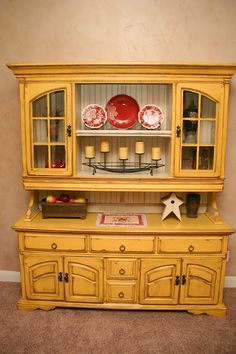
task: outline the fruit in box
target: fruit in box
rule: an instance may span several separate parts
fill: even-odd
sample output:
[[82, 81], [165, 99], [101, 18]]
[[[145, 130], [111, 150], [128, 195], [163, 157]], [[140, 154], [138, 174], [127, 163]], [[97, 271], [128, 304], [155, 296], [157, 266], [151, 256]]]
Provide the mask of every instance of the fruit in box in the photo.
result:
[[51, 203], [55, 203], [57, 200], [56, 196], [52, 195], [48, 195], [46, 199], [46, 202]]
[[70, 196], [66, 194], [61, 194], [59, 198], [59, 201], [66, 203], [69, 202], [70, 198]]
[[41, 203], [42, 209], [42, 214], [43, 218], [77, 218], [84, 219], [86, 218], [87, 210], [87, 200], [84, 198], [80, 197], [76, 199], [74, 197], [70, 196], [64, 194], [61, 198], [63, 201], [58, 198], [55, 203], [55, 196], [50, 195], [49, 198], [43, 199]]
[[86, 199], [81, 197], [77, 198], [75, 200], [76, 203], [86, 203]]

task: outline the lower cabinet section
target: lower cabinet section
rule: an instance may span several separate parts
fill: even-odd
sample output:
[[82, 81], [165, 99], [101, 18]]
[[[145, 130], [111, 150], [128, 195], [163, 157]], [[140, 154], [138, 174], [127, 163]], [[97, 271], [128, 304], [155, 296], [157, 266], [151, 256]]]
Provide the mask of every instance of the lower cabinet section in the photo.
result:
[[85, 304], [105, 306], [126, 306], [141, 306], [145, 309], [161, 306], [172, 306], [205, 305], [217, 305], [219, 301], [220, 287], [222, 272], [222, 257], [197, 257], [161, 258], [156, 257], [148, 258], [105, 257], [52, 255], [37, 255], [25, 254], [23, 258], [26, 300], [54, 301], [54, 308], [59, 302], [61, 307], [64, 304]]
[[28, 299], [49, 300], [62, 300], [80, 302], [92, 302], [94, 303], [103, 301], [103, 260], [99, 259], [80, 257], [45, 256], [33, 256], [24, 256], [26, 293]]
[[141, 260], [141, 282], [140, 303], [145, 304], [177, 304], [178, 302], [180, 276], [181, 272], [181, 260], [175, 260], [171, 259], [163, 260], [151, 259], [146, 260]]
[[80, 257], [65, 257], [64, 264], [64, 270], [67, 277], [65, 281], [65, 297], [66, 301], [85, 302], [103, 302], [103, 260], [94, 258], [88, 259]]
[[221, 276], [222, 260], [221, 258], [197, 258], [195, 259], [187, 258], [182, 260], [182, 266], [180, 294], [179, 302], [182, 304], [217, 304], [219, 296], [219, 289]]
[[218, 301], [222, 259], [220, 258], [213, 258], [209, 259], [205, 258], [194, 258], [192, 258], [156, 260], [158, 259], [141, 260], [141, 284], [140, 303], [145, 304], [217, 304]]
[[27, 255], [23, 257], [24, 268], [25, 270], [25, 285], [26, 295], [28, 299], [49, 300], [64, 300], [64, 286], [62, 282], [63, 276], [63, 259], [60, 257], [51, 255], [47, 256], [39, 256]]

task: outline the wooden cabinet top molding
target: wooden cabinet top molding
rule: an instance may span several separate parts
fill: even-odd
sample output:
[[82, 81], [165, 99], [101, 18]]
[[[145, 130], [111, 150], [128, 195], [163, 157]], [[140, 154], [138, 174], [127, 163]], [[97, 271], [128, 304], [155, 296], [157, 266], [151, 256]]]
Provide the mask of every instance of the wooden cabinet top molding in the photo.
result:
[[19, 78], [25, 78], [35, 76], [41, 76], [56, 75], [65, 76], [89, 74], [93, 75], [98, 74], [104, 75], [108, 74], [131, 75], [139, 74], [148, 75], [165, 75], [165, 77], [178, 75], [183, 76], [189, 76], [202, 75], [230, 78], [236, 71], [236, 63], [229, 64], [207, 63], [143, 63], [82, 63], [37, 63], [7, 64], [8, 68], [12, 70], [15, 75]]

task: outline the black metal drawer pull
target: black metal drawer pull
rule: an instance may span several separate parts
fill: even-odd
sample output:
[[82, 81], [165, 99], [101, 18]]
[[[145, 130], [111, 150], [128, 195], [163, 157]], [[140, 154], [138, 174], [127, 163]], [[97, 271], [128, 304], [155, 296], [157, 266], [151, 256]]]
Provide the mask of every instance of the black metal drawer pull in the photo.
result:
[[179, 285], [180, 281], [180, 277], [178, 276], [176, 276], [175, 283], [175, 285]]

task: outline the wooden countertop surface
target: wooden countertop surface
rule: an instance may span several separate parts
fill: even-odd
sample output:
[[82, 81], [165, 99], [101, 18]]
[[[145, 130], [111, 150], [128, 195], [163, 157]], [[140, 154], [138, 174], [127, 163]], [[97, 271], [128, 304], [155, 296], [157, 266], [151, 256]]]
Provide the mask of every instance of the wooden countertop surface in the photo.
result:
[[32, 231], [45, 232], [90, 233], [101, 234], [106, 233], [117, 234], [121, 233], [134, 234], [151, 234], [155, 233], [162, 234], [184, 234], [182, 235], [191, 234], [199, 235], [220, 234], [230, 234], [234, 233], [234, 229], [230, 225], [223, 221], [222, 224], [214, 224], [205, 214], [201, 214], [196, 218], [189, 218], [185, 215], [182, 216], [182, 221], [180, 221], [175, 217], [171, 215], [161, 222], [161, 214], [146, 214], [147, 226], [98, 226], [96, 223], [98, 213], [88, 213], [85, 219], [48, 218], [44, 220], [40, 212], [32, 221], [25, 221], [23, 217], [13, 225], [13, 229], [20, 232], [23, 231], [27, 232]]

